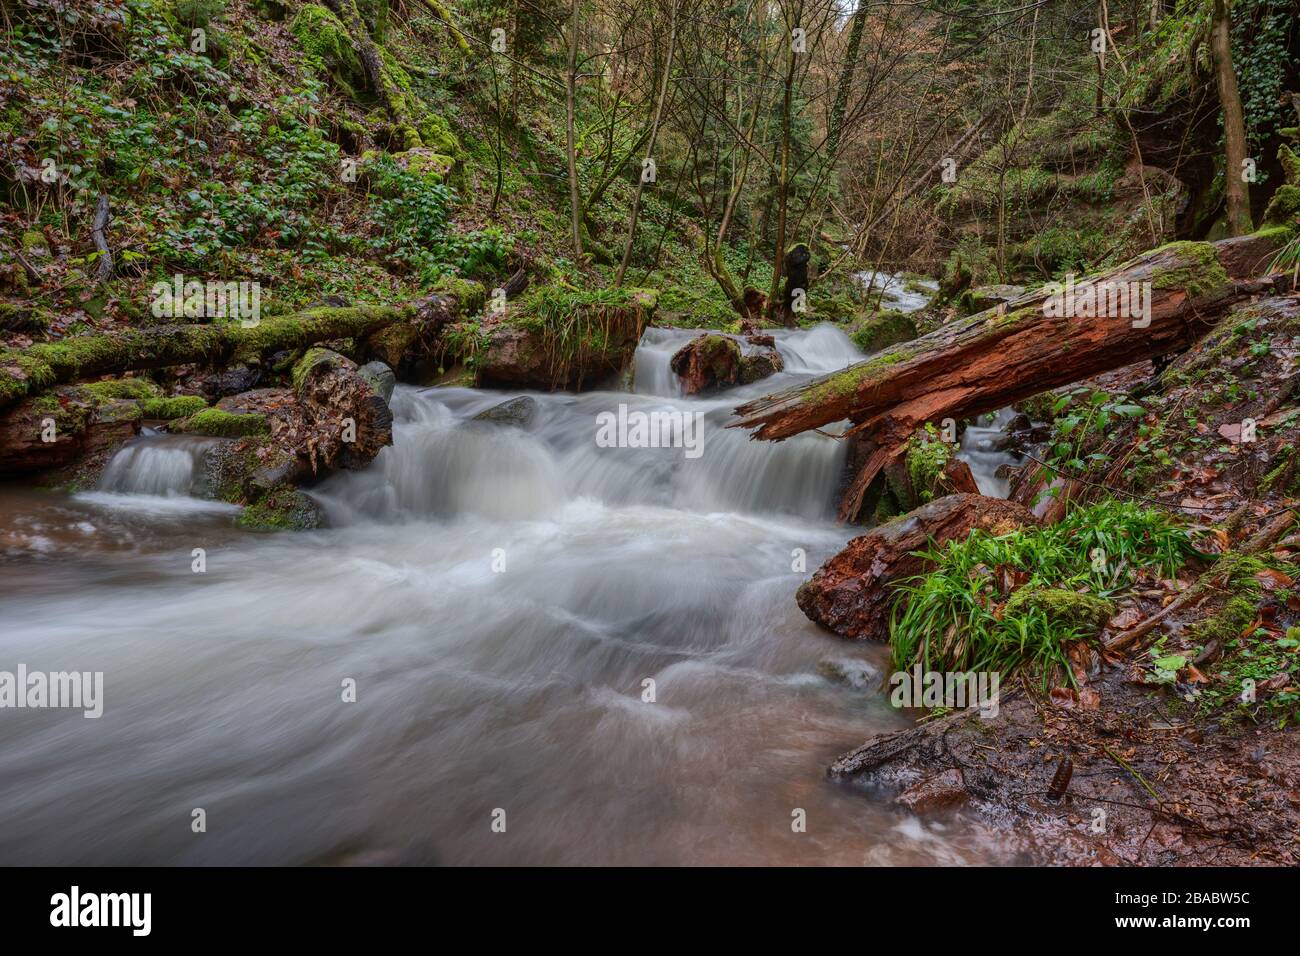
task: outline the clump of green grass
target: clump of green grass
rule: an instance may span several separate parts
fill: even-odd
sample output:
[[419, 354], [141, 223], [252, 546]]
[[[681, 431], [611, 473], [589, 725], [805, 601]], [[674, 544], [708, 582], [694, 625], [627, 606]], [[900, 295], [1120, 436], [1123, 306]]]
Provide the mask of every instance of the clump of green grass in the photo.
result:
[[1072, 641], [1094, 639], [1114, 610], [1107, 598], [1131, 584], [1140, 570], [1172, 577], [1195, 550], [1187, 533], [1166, 514], [1125, 502], [1106, 501], [1077, 510], [1052, 527], [1022, 529], [998, 536], [977, 529], [965, 538], [918, 553], [929, 561], [933, 569], [898, 584], [890, 635], [895, 668], [907, 671], [919, 663], [925, 671], [998, 671], [1004, 680], [1024, 669], [1046, 687], [1062, 673], [1073, 682], [1065, 647]]

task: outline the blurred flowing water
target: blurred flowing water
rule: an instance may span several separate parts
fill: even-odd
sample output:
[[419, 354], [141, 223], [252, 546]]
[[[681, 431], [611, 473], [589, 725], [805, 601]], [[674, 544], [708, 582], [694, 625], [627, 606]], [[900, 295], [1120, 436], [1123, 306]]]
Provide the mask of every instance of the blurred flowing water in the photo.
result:
[[[667, 361], [694, 333], [651, 329], [637, 354], [635, 392], [535, 395], [536, 417], [527, 429], [469, 421], [510, 393], [400, 387], [394, 397], [395, 441], [366, 471], [334, 476], [313, 490], [332, 526], [313, 533], [254, 534], [235, 527], [229, 506], [202, 499], [203, 440], [146, 435], [117, 454], [97, 490], [72, 497], [8, 488], [0, 492], [0, 669], [104, 671], [104, 717], [92, 721], [77, 711], [0, 710], [0, 861], [7, 863], [886, 864], [983, 862], [998, 856], [992, 839], [961, 821], [922, 823], [824, 775], [830, 760], [876, 733], [907, 724], [882, 695], [825, 677], [827, 660], [859, 675], [886, 667], [885, 647], [852, 645], [817, 630], [795, 606], [794, 589], [852, 535], [831, 520], [844, 449], [816, 433], [771, 445], [722, 427], [739, 401], [862, 358], [840, 331], [829, 326], [777, 334], [786, 372], [716, 398], [681, 398]], [[598, 448], [596, 416], [623, 403], [631, 410], [703, 413], [703, 456], [689, 460], [680, 449]], [[191, 832], [193, 809], [206, 811], [207, 833]], [[807, 833], [792, 832], [794, 810], [806, 811]], [[195, 548], [204, 549], [206, 572], [192, 571]], [[492, 832], [495, 810], [505, 811], [506, 833]], [[356, 703], [342, 701], [344, 682], [355, 681]]]

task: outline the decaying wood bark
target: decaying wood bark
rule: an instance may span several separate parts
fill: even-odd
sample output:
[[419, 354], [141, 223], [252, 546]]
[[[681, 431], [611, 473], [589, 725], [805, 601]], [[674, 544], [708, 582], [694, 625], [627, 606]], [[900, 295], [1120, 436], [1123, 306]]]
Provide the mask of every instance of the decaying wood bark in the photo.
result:
[[257, 326], [245, 327], [238, 323], [178, 325], [127, 329], [90, 335], [74, 336], [53, 342], [33, 345], [23, 350], [0, 350], [0, 408], [55, 385], [107, 375], [193, 363], [225, 364], [233, 359], [301, 348], [332, 339], [361, 338], [400, 323], [420, 324], [423, 315], [455, 311], [455, 302], [445, 297], [434, 297], [415, 307], [371, 306], [323, 307], [261, 321]]
[[[841, 520], [855, 519], [868, 485], [884, 466], [902, 453], [909, 437], [926, 421], [938, 425], [943, 418], [961, 419], [1006, 407], [1046, 390], [1188, 347], [1231, 305], [1270, 286], [1269, 280], [1244, 281], [1243, 264], [1259, 261], [1270, 240], [1246, 237], [1221, 243], [1175, 243], [1143, 255], [1111, 271], [1077, 281], [1072, 309], [1049, 286], [1023, 296], [1006, 305], [948, 324], [923, 337], [891, 347], [859, 364], [738, 407], [732, 427], [754, 429], [754, 439], [777, 440], [847, 419], [854, 424], [846, 433], [872, 437], [876, 448], [844, 495], [840, 510]], [[1091, 287], [1095, 307], [1084, 307]], [[1118, 291], [1133, 293], [1121, 303]]]
[[847, 638], [885, 640], [888, 636], [890, 605], [894, 596], [890, 585], [923, 572], [928, 563], [915, 553], [929, 546], [964, 537], [976, 528], [999, 534], [1021, 527], [1037, 525], [1037, 519], [1021, 505], [973, 494], [954, 494], [935, 500], [850, 541], [845, 549], [825, 563], [797, 592], [797, 604], [812, 621]]

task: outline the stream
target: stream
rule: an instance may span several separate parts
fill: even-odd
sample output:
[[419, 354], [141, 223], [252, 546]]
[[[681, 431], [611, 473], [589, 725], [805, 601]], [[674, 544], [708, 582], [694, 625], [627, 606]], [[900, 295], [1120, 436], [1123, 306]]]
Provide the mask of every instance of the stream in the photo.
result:
[[[312, 489], [331, 525], [316, 532], [253, 534], [233, 525], [234, 507], [203, 499], [203, 456], [214, 440], [146, 433], [116, 454], [96, 490], [73, 496], [0, 488], [0, 669], [104, 671], [104, 714], [97, 720], [69, 710], [7, 710], [0, 726], [0, 861], [10, 864], [956, 864], [1000, 861], [996, 838], [960, 818], [922, 822], [824, 774], [831, 760], [875, 734], [909, 725], [874, 689], [887, 662], [886, 647], [854, 645], [820, 631], [795, 606], [794, 589], [854, 534], [832, 520], [844, 451], [833, 439], [810, 433], [773, 445], [723, 427], [738, 402], [862, 358], [844, 334], [831, 326], [775, 333], [786, 371], [718, 397], [682, 398], [668, 360], [696, 332], [651, 328], [637, 351], [634, 392], [533, 394], [537, 414], [527, 430], [467, 420], [518, 393], [400, 387], [394, 396], [395, 441], [367, 470], [336, 475]], [[689, 459], [682, 448], [599, 448], [596, 415], [623, 405], [630, 411], [702, 413], [702, 455]], [[963, 452], [983, 484], [1000, 461], [973, 448]], [[204, 548], [206, 571], [192, 571], [193, 549]], [[206, 812], [206, 832], [192, 832], [194, 809]], [[806, 832], [792, 832], [794, 810], [806, 811]], [[493, 832], [494, 811], [504, 811], [505, 832]], [[355, 681], [356, 702], [344, 702], [346, 682]]]

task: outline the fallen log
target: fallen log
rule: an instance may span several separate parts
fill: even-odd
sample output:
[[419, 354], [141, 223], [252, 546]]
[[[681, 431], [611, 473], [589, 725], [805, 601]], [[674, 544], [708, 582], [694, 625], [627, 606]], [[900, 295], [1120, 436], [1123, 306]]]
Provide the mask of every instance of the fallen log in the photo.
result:
[[238, 323], [178, 325], [132, 328], [71, 337], [18, 350], [0, 350], [0, 408], [53, 386], [105, 375], [194, 363], [224, 364], [236, 358], [244, 359], [285, 350], [292, 350], [335, 339], [359, 339], [400, 323], [420, 323], [425, 314], [443, 314], [441, 296], [414, 307], [366, 306], [317, 308], [281, 317], [269, 318], [249, 328]]
[[999, 534], [1039, 523], [1026, 508], [1000, 499], [987, 498], [976, 494], [952, 494], [936, 500], [851, 540], [845, 549], [825, 563], [797, 592], [797, 604], [811, 620], [839, 635], [853, 639], [888, 639], [890, 608], [894, 595], [890, 585], [923, 572], [928, 563], [915, 552], [952, 540], [965, 538], [973, 528]]
[[843, 434], [871, 437], [876, 449], [846, 491], [839, 510], [842, 521], [856, 519], [867, 487], [883, 467], [900, 456], [917, 427], [947, 418], [961, 419], [1003, 408], [1055, 387], [1186, 348], [1212, 325], [1217, 316], [1234, 303], [1271, 286], [1271, 280], [1246, 280], [1236, 272], [1255, 262], [1275, 240], [1254, 236], [1216, 243], [1180, 242], [1149, 252], [1109, 272], [1081, 280], [1068, 291], [1049, 286], [1021, 296], [1007, 304], [946, 325], [925, 336], [889, 348], [846, 369], [741, 405], [731, 427], [753, 429], [755, 439], [777, 440], [846, 419], [854, 424]]

